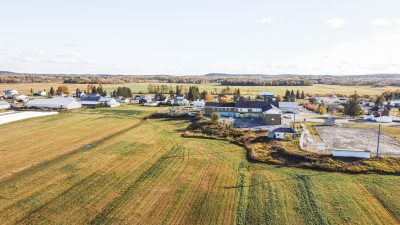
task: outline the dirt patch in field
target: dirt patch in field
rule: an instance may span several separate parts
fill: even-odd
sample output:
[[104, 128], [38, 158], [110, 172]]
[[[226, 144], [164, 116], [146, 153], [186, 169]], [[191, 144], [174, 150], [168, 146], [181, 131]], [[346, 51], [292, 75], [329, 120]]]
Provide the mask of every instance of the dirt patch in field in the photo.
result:
[[[315, 127], [323, 141], [330, 147], [331, 143], [334, 148], [348, 149], [363, 150], [369, 150], [374, 153], [376, 152], [378, 133], [376, 129], [366, 128], [339, 127], [331, 126], [333, 127], [325, 126], [317, 126]], [[400, 143], [396, 139], [385, 134], [381, 133], [380, 142], [380, 147], [379, 149], [381, 154], [400, 154]]]

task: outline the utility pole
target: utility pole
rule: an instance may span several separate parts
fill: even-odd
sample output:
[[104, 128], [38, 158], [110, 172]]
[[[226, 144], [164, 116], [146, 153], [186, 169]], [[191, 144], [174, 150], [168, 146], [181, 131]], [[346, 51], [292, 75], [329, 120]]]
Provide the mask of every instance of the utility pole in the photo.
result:
[[379, 124], [378, 129], [378, 136], [377, 147], [376, 156], [378, 159], [379, 155], [379, 151], [380, 139], [381, 128], [381, 124]]
[[376, 154], [376, 158], [380, 157], [379, 156], [379, 150], [380, 140], [381, 126], [380, 121], [381, 123], [381, 111], [379, 112], [380, 116], [379, 118], [378, 133], [377, 147]]

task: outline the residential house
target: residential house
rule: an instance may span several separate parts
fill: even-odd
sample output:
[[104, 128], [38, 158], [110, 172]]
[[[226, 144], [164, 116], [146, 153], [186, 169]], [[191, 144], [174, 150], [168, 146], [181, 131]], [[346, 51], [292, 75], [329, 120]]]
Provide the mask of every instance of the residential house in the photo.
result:
[[115, 100], [114, 98], [108, 97], [103, 97], [99, 95], [95, 94], [90, 94], [92, 95], [86, 95], [81, 98], [80, 102], [82, 105], [83, 106], [91, 107], [95, 107], [100, 104], [106, 104], [110, 107], [116, 107], [120, 106], [120, 103]]
[[198, 109], [203, 109], [205, 107], [205, 103], [204, 100], [195, 100], [197, 101], [193, 101], [193, 108]]
[[25, 103], [29, 101], [29, 100], [28, 96], [24, 95], [22, 95], [16, 94], [18, 95], [13, 95], [13, 99], [17, 100], [18, 101], [23, 102]]
[[400, 99], [396, 99], [391, 101], [390, 100], [390, 105], [393, 107], [399, 107], [400, 105]]
[[385, 108], [375, 107], [374, 107], [368, 110], [368, 114], [373, 116], [376, 117], [385, 116], [389, 116], [390, 112], [391, 111]]
[[14, 90], [5, 90], [4, 92], [3, 90], [4, 96], [4, 98], [9, 99], [13, 99], [15, 95], [18, 95], [18, 91]]
[[34, 94], [32, 95], [37, 96], [45, 96], [48, 94], [44, 91], [37, 91], [32, 93]]
[[268, 137], [272, 139], [279, 139], [283, 140], [287, 134], [291, 135], [295, 135], [297, 132], [292, 128], [280, 127], [268, 132]]
[[27, 105], [28, 108], [39, 108], [58, 109], [72, 109], [79, 108], [81, 107], [81, 103], [77, 102], [75, 98], [69, 97], [52, 97], [54, 98], [35, 99], [28, 102]]
[[297, 102], [279, 102], [279, 109], [283, 112], [281, 113], [285, 113], [298, 114], [299, 112], [299, 106]]
[[120, 103], [129, 103], [130, 102], [129, 98], [117, 98], [116, 101]]
[[275, 101], [276, 99], [275, 93], [271, 92], [260, 92], [259, 95], [262, 96], [265, 101]]

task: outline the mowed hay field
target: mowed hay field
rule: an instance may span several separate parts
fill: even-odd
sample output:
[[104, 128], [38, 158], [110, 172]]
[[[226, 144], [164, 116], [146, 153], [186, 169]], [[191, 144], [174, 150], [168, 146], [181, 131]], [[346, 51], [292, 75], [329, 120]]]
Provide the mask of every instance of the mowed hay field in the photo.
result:
[[[244, 148], [222, 141], [184, 138], [180, 135], [188, 124], [185, 120], [141, 119], [153, 111], [162, 109], [126, 105], [115, 109], [83, 109], [58, 115], [21, 121], [0, 126], [0, 132], [8, 135], [6, 139], [2, 138], [0, 148], [0, 165], [7, 163], [0, 171], [0, 224], [400, 224], [400, 177], [381, 175], [352, 175], [321, 172], [248, 162]], [[81, 134], [83, 140], [76, 140], [75, 133]], [[89, 143], [93, 148], [82, 148]]]
[[[231, 88], [239, 88], [242, 95], [250, 95], [254, 96], [263, 91], [271, 91], [284, 96], [286, 90], [290, 89], [303, 91], [307, 94], [315, 95], [317, 94], [321, 95], [336, 94], [344, 94], [349, 95], [354, 94], [355, 90], [359, 95], [379, 95], [385, 91], [394, 91], [400, 89], [400, 87], [381, 87], [359, 86], [349, 86], [327, 85], [316, 84], [312, 86], [231, 86]], [[0, 90], [14, 89], [23, 94], [30, 94], [31, 87], [35, 91], [44, 89], [48, 91], [52, 86], [55, 90], [59, 86], [64, 85], [68, 86], [71, 92], [74, 92], [78, 87], [82, 90], [86, 90], [87, 84], [73, 84], [51, 83], [13, 83], [11, 84], [0, 84]], [[119, 86], [125, 86], [131, 88], [134, 93], [147, 93], [149, 83], [128, 83], [124, 84], [105, 84], [101, 85], [110, 93]], [[227, 87], [216, 84], [187, 84], [165, 83], [153, 83], [161, 85], [163, 84], [174, 87], [177, 85], [183, 85], [184, 87], [195, 86], [199, 86], [200, 91], [206, 90], [209, 91], [218, 91]]]

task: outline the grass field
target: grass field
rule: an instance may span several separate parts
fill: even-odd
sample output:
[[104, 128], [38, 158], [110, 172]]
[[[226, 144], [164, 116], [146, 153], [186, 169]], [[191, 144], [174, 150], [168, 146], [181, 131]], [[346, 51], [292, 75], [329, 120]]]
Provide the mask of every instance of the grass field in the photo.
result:
[[[187, 138], [180, 137], [188, 123], [183, 120], [141, 119], [158, 108], [125, 106], [112, 109], [84, 109], [52, 116], [16, 122], [0, 126], [2, 136], [0, 147], [0, 224], [400, 224], [400, 178], [396, 176], [372, 175], [352, 175], [321, 172], [247, 162], [244, 148], [223, 141]], [[93, 148], [82, 148], [89, 143]]]
[[[367, 94], [370, 95], [378, 95], [386, 91], [394, 91], [400, 89], [399, 87], [376, 87], [354, 86], [323, 85], [314, 85], [312, 86], [241, 86], [233, 86], [230, 88], [239, 88], [242, 95], [250, 95], [254, 96], [263, 91], [271, 91], [277, 94], [284, 95], [287, 89], [299, 90], [311, 95], [318, 94], [343, 94], [350, 95], [357, 91], [358, 94], [363, 95]], [[51, 87], [56, 88], [61, 85], [67, 85], [73, 93], [78, 88], [85, 90], [87, 86], [86, 84], [72, 84], [50, 83], [16, 83], [14, 84], [0, 84], [0, 90], [15, 89], [24, 94], [30, 94], [31, 87], [34, 91], [46, 89], [48, 91]], [[102, 85], [109, 92], [111, 92], [119, 86], [126, 86], [131, 88], [134, 93], [140, 93], [138, 92], [147, 93], [148, 91], [148, 83], [130, 83], [126, 84], [122, 84]], [[202, 85], [197, 85], [201, 91], [204, 90], [210, 91], [219, 90], [226, 87], [216, 84], [200, 84]], [[182, 84], [183, 86], [188, 87], [196, 84]], [[176, 84], [168, 84], [165, 85], [171, 85], [175, 88]]]

